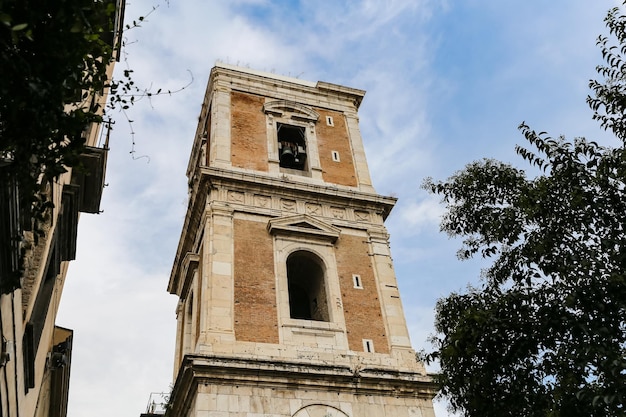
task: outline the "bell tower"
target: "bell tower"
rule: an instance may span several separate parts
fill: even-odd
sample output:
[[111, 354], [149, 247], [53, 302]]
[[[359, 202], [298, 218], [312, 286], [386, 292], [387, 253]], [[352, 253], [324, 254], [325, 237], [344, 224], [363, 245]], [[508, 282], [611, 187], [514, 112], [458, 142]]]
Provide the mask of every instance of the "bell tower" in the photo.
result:
[[436, 388], [411, 347], [392, 262], [387, 232], [383, 223], [395, 204], [395, 198], [378, 195], [372, 186], [356, 114], [365, 91], [323, 82], [311, 82], [220, 64], [212, 69], [202, 108], [187, 171], [189, 190], [188, 209], [167, 290], [179, 297], [174, 372], [175, 382], [170, 401], [170, 415], [184, 417], [208, 416], [223, 417], [434, 417], [432, 401]]

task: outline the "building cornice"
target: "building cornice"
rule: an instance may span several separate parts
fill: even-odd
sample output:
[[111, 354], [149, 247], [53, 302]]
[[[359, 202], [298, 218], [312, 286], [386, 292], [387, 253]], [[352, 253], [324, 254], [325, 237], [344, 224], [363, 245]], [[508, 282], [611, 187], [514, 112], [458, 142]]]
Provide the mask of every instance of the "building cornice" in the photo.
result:
[[213, 167], [200, 167], [199, 172], [202, 177], [207, 177], [209, 183], [214, 184], [226, 183], [243, 185], [247, 189], [271, 192], [275, 194], [296, 192], [301, 195], [306, 195], [318, 200], [334, 199], [365, 207], [375, 207], [383, 219], [387, 219], [398, 198], [360, 191], [354, 188], [344, 186], [316, 184], [302, 181], [296, 181], [289, 176], [277, 177], [261, 174], [257, 172], [253, 173]]
[[192, 393], [197, 392], [195, 388], [201, 385], [215, 385], [260, 386], [275, 389], [294, 389], [329, 391], [354, 394], [412, 398], [431, 400], [437, 391], [437, 386], [431, 376], [413, 372], [402, 371], [394, 368], [379, 368], [343, 365], [317, 364], [272, 359], [268, 360], [253, 359], [203, 354], [205, 355], [187, 355], [180, 369], [170, 401], [170, 415], [185, 415], [193, 400]]
[[222, 63], [217, 63], [211, 71], [211, 80], [219, 74], [224, 74], [236, 79], [256, 79], [266, 83], [268, 79], [274, 84], [281, 84], [285, 86], [289, 86], [293, 89], [318, 90], [330, 95], [346, 97], [355, 104], [357, 110], [360, 105], [366, 92], [363, 90], [321, 81], [315, 82], [304, 80], [298, 78], [280, 75]]

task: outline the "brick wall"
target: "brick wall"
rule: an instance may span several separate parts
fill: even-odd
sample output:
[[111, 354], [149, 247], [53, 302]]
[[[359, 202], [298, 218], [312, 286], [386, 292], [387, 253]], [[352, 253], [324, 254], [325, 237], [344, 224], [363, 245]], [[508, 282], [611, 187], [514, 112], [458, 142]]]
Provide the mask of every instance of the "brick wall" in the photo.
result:
[[[356, 176], [348, 132], [345, 119], [342, 113], [321, 109], [315, 109], [320, 114], [320, 118], [316, 126], [320, 163], [323, 173], [323, 178], [326, 182], [350, 186], [357, 186]], [[337, 162], [332, 159], [332, 151], [338, 151], [340, 162]], [[332, 117], [334, 126], [329, 126], [326, 120], [328, 115]]]
[[277, 311], [272, 238], [267, 231], [264, 223], [238, 219], [234, 219], [234, 255], [235, 259], [234, 274], [234, 294], [235, 336], [238, 341], [247, 341], [269, 343], [278, 343]]
[[[365, 237], [342, 234], [337, 247], [336, 256], [346, 324], [349, 347], [355, 351], [363, 351], [363, 339], [372, 339], [376, 353], [389, 353], [389, 346], [382, 317], [381, 308], [371, 260], [368, 254], [368, 244]], [[354, 289], [353, 274], [360, 274], [363, 289]]]
[[265, 115], [263, 111], [264, 98], [259, 96], [237, 92], [231, 92], [231, 164], [236, 167], [268, 172], [268, 164], [267, 133], [265, 122]]

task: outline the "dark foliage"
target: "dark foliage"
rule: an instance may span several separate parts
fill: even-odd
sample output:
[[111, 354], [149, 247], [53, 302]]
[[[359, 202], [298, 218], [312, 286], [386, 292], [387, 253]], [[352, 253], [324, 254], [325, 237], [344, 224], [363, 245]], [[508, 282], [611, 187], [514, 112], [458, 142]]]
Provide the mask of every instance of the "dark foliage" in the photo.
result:
[[[107, 66], [112, 59], [116, 49], [113, 41], [115, 2], [99, 0], [0, 0], [0, 142], [0, 185], [18, 184], [21, 230], [37, 230], [37, 223], [52, 203], [40, 190], [48, 183], [53, 181], [69, 167], [76, 165], [85, 145], [85, 131], [95, 122], [101, 122], [103, 109], [98, 104], [98, 97], [108, 86]], [[12, 287], [19, 285], [15, 277], [11, 277]], [[17, 240], [21, 236], [11, 236]]]
[[[449, 400], [452, 408], [469, 416], [545, 416], [556, 417], [625, 416], [626, 377], [626, 147], [607, 148], [579, 137], [572, 142], [563, 138], [553, 139], [522, 124], [520, 129], [531, 148], [517, 147], [517, 153], [532, 166], [540, 168], [544, 174], [531, 178], [523, 171], [498, 161], [488, 160], [473, 163], [444, 182], [426, 181], [425, 187], [442, 198], [448, 209], [441, 226], [444, 232], [464, 238], [460, 258], [479, 256], [492, 259], [494, 263], [485, 271], [481, 286], [439, 300], [437, 307], [435, 349], [426, 359], [438, 359], [441, 366], [439, 378], [442, 392]], [[589, 82], [593, 93], [588, 102], [601, 126], [613, 132], [623, 144], [626, 140], [626, 18], [617, 8], [610, 11], [606, 19], [607, 28], [619, 45], [611, 46], [607, 37], [600, 37], [598, 42], [607, 65], [597, 67], [602, 80]]]

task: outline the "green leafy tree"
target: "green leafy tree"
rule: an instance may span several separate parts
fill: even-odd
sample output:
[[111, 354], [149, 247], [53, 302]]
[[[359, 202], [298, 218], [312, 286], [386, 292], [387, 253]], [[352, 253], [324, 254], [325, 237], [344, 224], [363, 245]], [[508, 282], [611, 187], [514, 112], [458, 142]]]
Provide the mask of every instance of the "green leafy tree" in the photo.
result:
[[[464, 238], [458, 257], [465, 259], [480, 255], [494, 261], [484, 272], [480, 286], [439, 300], [436, 309], [435, 351], [426, 356], [427, 360], [437, 359], [442, 367], [438, 377], [442, 394], [449, 400], [451, 408], [468, 416], [548, 416], [552, 417], [625, 416], [626, 389], [626, 150], [624, 145], [612, 148], [579, 138], [569, 141], [562, 137], [554, 139], [523, 124], [519, 127], [529, 146], [515, 148], [519, 156], [543, 174], [531, 177], [522, 170], [498, 161], [486, 160], [472, 163], [446, 181], [426, 180], [425, 187], [442, 197], [447, 209], [440, 228], [452, 236]], [[626, 145], [626, 17], [616, 8], [607, 13], [606, 24], [617, 45], [610, 45], [608, 37], [601, 36], [598, 41], [606, 64], [597, 68], [602, 80], [589, 82], [593, 93], [588, 102], [601, 126], [611, 131]]]
[[[155, 92], [137, 87], [132, 78], [133, 69], [125, 68], [118, 79], [111, 79], [111, 62], [120, 58], [124, 0], [0, 0], [0, 167], [0, 293], [7, 293], [19, 287], [22, 271], [23, 255], [15, 256], [23, 240], [23, 230], [34, 231], [35, 242], [42, 223], [49, 220], [46, 216], [53, 204], [48, 194], [42, 191], [71, 167], [81, 169], [80, 156], [84, 152], [88, 129], [104, 120], [105, 112], [121, 109], [129, 124], [133, 124], [124, 111], [141, 99], [177, 93], [187, 88], [193, 81], [193, 76], [188, 84], [174, 91], [159, 89]], [[138, 27], [160, 6], [156, 5], [145, 15], [124, 26], [125, 31]], [[108, 103], [104, 106], [103, 95], [108, 93]], [[134, 158], [134, 133], [131, 126], [133, 153]], [[15, 217], [19, 218], [19, 227], [13, 224]], [[10, 268], [2, 264], [8, 259], [11, 263]], [[11, 247], [7, 251], [6, 240]]]
[[[123, 2], [112, 0], [67, 0], [59, 1], [37, 0], [0, 0], [0, 142], [0, 189], [3, 197], [0, 220], [0, 239], [11, 241], [12, 253], [19, 247], [23, 230], [39, 230], [39, 224], [52, 204], [50, 196], [41, 191], [70, 167], [76, 166], [85, 146], [86, 130], [95, 123], [102, 122], [104, 112], [101, 96], [104, 92], [110, 92], [110, 106], [123, 108], [129, 104], [128, 93], [135, 90], [128, 70], [121, 81], [111, 81], [108, 66], [120, 51], [119, 34], [121, 27], [120, 15], [116, 13], [116, 7], [123, 6]], [[2, 268], [3, 275], [0, 279], [0, 293], [9, 292], [20, 285], [21, 267]], [[14, 227], [12, 219], [19, 218], [19, 227]]]
[[107, 66], [113, 58], [115, 47], [112, 43], [112, 37], [115, 2], [87, 0], [59, 1], [31, 0], [0, 0], [0, 63], [3, 75], [0, 79], [0, 152], [5, 166], [2, 172], [4, 181], [10, 175], [17, 178], [24, 194], [33, 198], [39, 183], [57, 178], [67, 167], [75, 164], [84, 144], [84, 131], [91, 123], [102, 121], [102, 113], [96, 95], [104, 90], [108, 82]]

